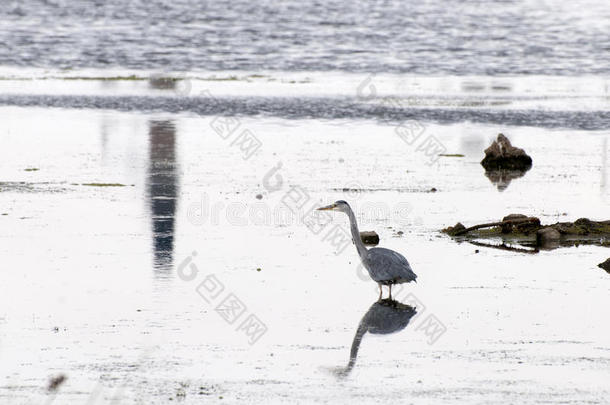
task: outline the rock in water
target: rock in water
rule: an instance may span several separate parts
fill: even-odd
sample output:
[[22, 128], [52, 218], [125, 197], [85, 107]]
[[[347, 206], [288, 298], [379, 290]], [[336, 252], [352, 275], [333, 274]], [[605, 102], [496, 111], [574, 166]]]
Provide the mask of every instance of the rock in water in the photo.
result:
[[378, 234], [374, 231], [363, 231], [365, 232], [360, 232], [360, 236], [362, 241], [364, 244], [373, 245], [377, 245], [379, 242], [379, 238]]
[[523, 214], [510, 214], [502, 218], [502, 221], [508, 221], [513, 220], [524, 219], [528, 218], [528, 216]]
[[599, 264], [598, 267], [602, 268], [603, 269], [607, 272], [610, 273], [610, 258], [607, 259], [607, 260]]
[[536, 234], [536, 238], [537, 246], [545, 247], [549, 248], [552, 247], [556, 247], [559, 245], [560, 237], [560, 233], [555, 229], [551, 227], [547, 227], [538, 230]]
[[[524, 219], [528, 218], [528, 216], [521, 214], [510, 214], [501, 219], [503, 222], [508, 221], [520, 219]], [[513, 224], [502, 224], [501, 227], [502, 233], [508, 233], [512, 232], [513, 228]]]
[[466, 228], [462, 223], [458, 222], [455, 226], [451, 226], [444, 229], [442, 231], [452, 236], [459, 232], [460, 232], [466, 229]]
[[63, 374], [58, 374], [60, 375], [54, 376], [49, 379], [48, 390], [52, 392], [55, 391], [66, 381], [67, 377]]
[[499, 134], [496, 140], [485, 151], [485, 158], [480, 162], [486, 170], [514, 170], [525, 171], [530, 169], [532, 165], [532, 160], [530, 156], [526, 154], [523, 149], [512, 146], [508, 138], [502, 134]]

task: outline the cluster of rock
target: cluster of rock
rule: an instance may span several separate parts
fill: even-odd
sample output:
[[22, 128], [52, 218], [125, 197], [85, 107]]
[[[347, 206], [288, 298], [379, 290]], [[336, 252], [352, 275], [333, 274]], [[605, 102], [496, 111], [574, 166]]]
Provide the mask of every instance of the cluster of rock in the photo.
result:
[[[460, 222], [441, 231], [451, 236], [471, 240], [472, 244], [496, 247], [513, 250], [524, 251], [523, 249], [508, 247], [504, 245], [496, 246], [474, 241], [476, 239], [507, 237], [510, 241], [525, 245], [536, 247], [535, 252], [540, 248], [545, 249], [552, 249], [565, 245], [594, 244], [604, 246], [610, 246], [610, 221], [593, 221], [587, 218], [580, 218], [573, 222], [559, 222], [548, 225], [543, 225], [538, 218], [519, 214], [511, 214], [506, 216], [500, 221], [485, 223], [467, 227]], [[485, 151], [485, 156], [480, 164], [485, 168], [487, 176], [502, 192], [512, 180], [521, 177], [532, 167], [532, 159], [523, 149], [513, 146], [505, 135], [499, 134], [496, 139]], [[610, 273], [610, 258], [597, 266]]]
[[501, 236], [510, 236], [515, 239], [531, 240], [535, 235], [536, 246], [543, 247], [558, 247], [564, 242], [571, 244], [581, 243], [586, 244], [600, 244], [604, 246], [610, 246], [610, 221], [595, 221], [585, 218], [581, 218], [573, 222], [559, 222], [548, 225], [543, 225], [538, 218], [521, 214], [511, 214], [506, 216], [500, 221], [476, 225], [466, 228], [460, 221], [454, 226], [443, 229], [442, 231], [452, 236], [472, 236], [478, 238], [489, 238]]

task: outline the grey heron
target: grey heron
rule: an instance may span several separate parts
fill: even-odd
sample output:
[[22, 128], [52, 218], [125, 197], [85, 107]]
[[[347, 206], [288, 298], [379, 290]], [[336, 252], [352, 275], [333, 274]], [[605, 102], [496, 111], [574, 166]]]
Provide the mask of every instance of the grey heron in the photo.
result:
[[371, 278], [378, 283], [380, 292], [379, 299], [382, 297], [382, 285], [387, 285], [389, 288], [389, 296], [391, 299], [391, 285], [416, 281], [417, 275], [413, 272], [409, 263], [405, 257], [399, 253], [389, 249], [383, 248], [375, 248], [367, 249], [361, 239], [360, 234], [355, 216], [347, 201], [339, 200], [332, 204], [317, 209], [327, 211], [337, 211], [345, 213], [349, 217], [352, 238], [363, 265], [367, 270]]

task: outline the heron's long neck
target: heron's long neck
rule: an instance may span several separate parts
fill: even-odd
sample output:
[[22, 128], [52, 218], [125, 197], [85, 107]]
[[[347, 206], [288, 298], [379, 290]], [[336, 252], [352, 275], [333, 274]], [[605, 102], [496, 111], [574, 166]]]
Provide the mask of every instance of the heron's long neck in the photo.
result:
[[361, 239], [360, 234], [355, 216], [353, 212], [350, 208], [347, 214], [349, 218], [352, 237], [355, 245], [357, 249], [359, 255], [362, 256], [367, 250], [363, 243]]

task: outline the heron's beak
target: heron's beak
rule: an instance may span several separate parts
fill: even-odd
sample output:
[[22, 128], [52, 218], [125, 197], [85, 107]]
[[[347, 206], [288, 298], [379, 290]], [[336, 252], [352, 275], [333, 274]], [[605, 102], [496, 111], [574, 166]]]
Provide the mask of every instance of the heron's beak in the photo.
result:
[[323, 207], [318, 208], [317, 210], [333, 210], [336, 206], [336, 204], [333, 204]]

